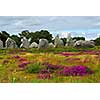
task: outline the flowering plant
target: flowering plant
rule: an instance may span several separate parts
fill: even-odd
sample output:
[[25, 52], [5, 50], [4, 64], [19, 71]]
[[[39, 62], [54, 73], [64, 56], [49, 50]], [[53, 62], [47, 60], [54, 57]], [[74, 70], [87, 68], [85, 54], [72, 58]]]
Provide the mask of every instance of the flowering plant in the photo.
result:
[[37, 77], [39, 78], [37, 79], [50, 79], [51, 77], [51, 75], [49, 71], [50, 70], [44, 69], [40, 71]]
[[60, 71], [59, 72], [60, 75], [69, 76], [83, 76], [89, 74], [93, 74], [93, 71], [87, 67], [85, 66], [74, 66], [70, 67], [65, 67]]
[[27, 65], [30, 63], [26, 61], [25, 62], [21, 62], [18, 66], [20, 68], [27, 68]]

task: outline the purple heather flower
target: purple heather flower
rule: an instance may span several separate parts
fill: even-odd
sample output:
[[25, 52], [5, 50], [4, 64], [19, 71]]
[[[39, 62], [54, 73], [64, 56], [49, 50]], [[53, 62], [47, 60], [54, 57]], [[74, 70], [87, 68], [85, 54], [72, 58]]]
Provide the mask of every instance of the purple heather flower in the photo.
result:
[[25, 58], [19, 58], [19, 61], [27, 61], [27, 59]]
[[50, 69], [54, 70], [63, 68], [63, 66], [50, 64], [48, 63], [44, 63], [43, 65], [47, 66], [48, 69]]
[[67, 52], [64, 52], [60, 53], [61, 55], [66, 56], [71, 56], [76, 54], [68, 52]]
[[42, 69], [39, 73], [37, 77], [39, 78], [37, 79], [50, 79], [51, 77], [49, 70], [45, 69]]
[[19, 56], [14, 56], [14, 58], [19, 59], [21, 57]]
[[50, 73], [49, 70], [45, 69], [42, 69], [40, 72], [41, 74]]
[[39, 78], [37, 79], [50, 79], [51, 77], [52, 76], [48, 73], [43, 74], [39, 73], [37, 77]]
[[88, 68], [84, 66], [75, 66], [71, 67], [64, 67], [64, 69], [58, 72], [58, 74], [66, 76], [83, 76], [89, 74], [93, 74], [93, 71]]
[[87, 50], [82, 52], [85, 54], [89, 54], [98, 55], [100, 54], [100, 50]]
[[43, 65], [47, 66], [47, 68], [48, 70], [45, 70], [44, 73], [45, 73], [49, 70], [51, 72], [53, 70], [59, 70], [57, 71], [59, 75], [70, 76], [83, 76], [89, 74], [93, 74], [94, 72], [89, 68], [85, 66], [71, 66], [73, 67], [69, 66], [71, 67], [57, 65], [47, 64], [49, 63], [44, 63]]
[[30, 63], [28, 62], [23, 62], [19, 64], [18, 67], [21, 68], [26, 68], [28, 66], [26, 65]]
[[80, 61], [80, 58], [67, 58], [66, 61]]

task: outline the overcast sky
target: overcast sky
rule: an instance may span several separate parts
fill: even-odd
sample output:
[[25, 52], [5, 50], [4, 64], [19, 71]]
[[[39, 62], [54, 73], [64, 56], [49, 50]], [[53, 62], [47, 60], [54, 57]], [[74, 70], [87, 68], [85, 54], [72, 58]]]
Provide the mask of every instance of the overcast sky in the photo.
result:
[[45, 29], [46, 30], [47, 30], [53, 34], [53, 35], [60, 34], [61, 37], [66, 37], [66, 33], [69, 32], [73, 33], [72, 34], [72, 36], [83, 36], [87, 38], [85, 39], [93, 39], [99, 36], [100, 34], [100, 17], [98, 16], [0, 16], [0, 31], [6, 31], [12, 34], [17, 34], [22, 31], [25, 30], [36, 31]]

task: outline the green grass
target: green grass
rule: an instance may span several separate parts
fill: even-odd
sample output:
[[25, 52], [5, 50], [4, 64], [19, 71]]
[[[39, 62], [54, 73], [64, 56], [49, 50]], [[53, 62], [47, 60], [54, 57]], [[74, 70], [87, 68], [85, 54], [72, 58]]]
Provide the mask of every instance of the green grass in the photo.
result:
[[44, 68], [46, 67], [44, 66], [37, 62], [38, 63], [28, 64], [26, 71], [28, 73], [37, 73]]
[[[40, 49], [40, 50], [36, 48], [30, 49], [1, 49], [0, 52], [0, 82], [3, 83], [99, 83], [100, 81], [100, 58], [94, 58], [99, 56], [97, 55], [93, 56], [95, 55], [88, 54], [78, 55], [67, 57], [59, 55], [60, 52], [69, 52], [76, 53], [81, 51], [90, 50], [100, 50], [100, 46], [97, 46], [93, 48], [74, 48], [72, 47], [54, 48]], [[49, 62], [47, 63], [53, 64], [65, 66], [71, 66], [80, 65], [87, 66], [93, 70], [94, 70], [94, 74], [92, 75], [88, 75], [81, 77], [83, 76], [61, 76], [57, 75], [54, 73], [51, 74], [52, 77], [49, 79], [39, 79], [37, 78], [38, 74], [41, 69], [45, 69], [46, 66], [44, 66], [41, 64], [45, 62]], [[19, 64], [23, 62], [18, 59], [16, 59], [12, 56], [17, 56], [15, 55], [22, 57], [20, 58], [25, 58], [27, 62], [31, 62], [32, 63], [28, 64], [26, 69], [22, 69], [18, 67], [18, 63]], [[80, 58], [80, 60], [79, 61], [69, 60], [65, 60], [71, 58]], [[89, 62], [84, 63], [83, 61], [86, 59], [89, 59]], [[4, 63], [2, 63], [6, 60], [8, 60], [8, 62]]]

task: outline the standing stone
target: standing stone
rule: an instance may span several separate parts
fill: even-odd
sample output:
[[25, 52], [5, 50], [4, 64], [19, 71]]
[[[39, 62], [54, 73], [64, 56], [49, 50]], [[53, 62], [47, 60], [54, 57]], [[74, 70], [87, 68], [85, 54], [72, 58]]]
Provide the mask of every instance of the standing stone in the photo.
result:
[[66, 46], [71, 46], [69, 47], [74, 46], [75, 41], [71, 39], [68, 39], [66, 42], [65, 46], [68, 47]]
[[3, 49], [3, 43], [0, 39], [0, 49]]
[[12, 39], [11, 38], [7, 38], [6, 42], [5, 43], [6, 48], [17, 48], [16, 42]]
[[79, 40], [75, 42], [74, 46], [77, 47], [94, 47], [95, 45], [94, 41], [89, 41]]
[[71, 34], [72, 33], [67, 33], [67, 40], [65, 46], [74, 46], [74, 42], [76, 42], [72, 39]]
[[28, 47], [31, 48], [37, 48], [38, 46], [39, 45], [35, 42], [34, 42]]
[[30, 43], [31, 39], [26, 39], [26, 37], [24, 37], [21, 39], [22, 45], [21, 43], [20, 48], [29, 48]]
[[38, 48], [40, 49], [41, 48], [48, 48], [48, 40], [46, 39], [40, 39], [39, 42]]
[[64, 46], [64, 45], [63, 41], [59, 38], [59, 36], [58, 34], [55, 38], [54, 43], [55, 47], [60, 47]]
[[54, 44], [53, 43], [49, 43], [49, 48], [54, 48]]

